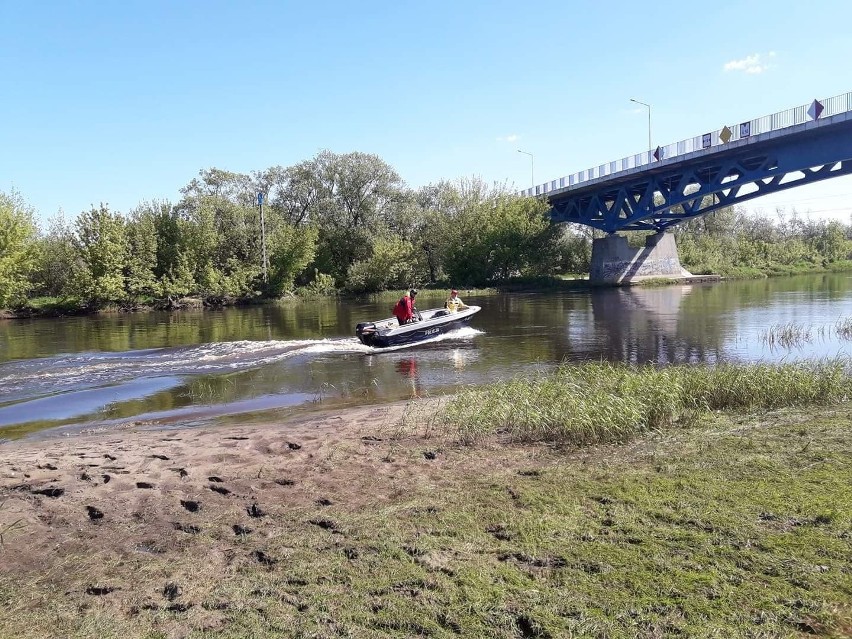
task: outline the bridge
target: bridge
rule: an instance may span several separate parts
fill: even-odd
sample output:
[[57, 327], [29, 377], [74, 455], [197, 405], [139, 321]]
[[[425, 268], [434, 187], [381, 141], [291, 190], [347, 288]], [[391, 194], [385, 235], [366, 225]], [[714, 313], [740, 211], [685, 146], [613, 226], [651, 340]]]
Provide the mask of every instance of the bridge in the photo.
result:
[[[552, 208], [551, 214], [553, 221], [583, 224], [609, 233], [612, 237], [595, 240], [590, 277], [593, 281], [626, 283], [649, 276], [689, 276], [680, 266], [673, 237], [660, 235], [668, 228], [685, 220], [771, 193], [835, 177], [852, 174], [852, 96], [850, 92], [751, 120], [730, 125], [681, 141], [601, 165], [524, 190], [521, 195], [547, 198]], [[625, 238], [613, 235], [616, 231], [656, 231], [658, 235], [649, 237], [645, 250], [638, 252], [628, 249]]]

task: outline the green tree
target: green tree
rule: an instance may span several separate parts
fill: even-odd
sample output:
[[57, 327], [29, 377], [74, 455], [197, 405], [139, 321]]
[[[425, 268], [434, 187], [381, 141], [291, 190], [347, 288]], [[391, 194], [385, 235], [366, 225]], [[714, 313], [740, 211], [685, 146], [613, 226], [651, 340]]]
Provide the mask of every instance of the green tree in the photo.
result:
[[193, 222], [180, 214], [177, 209], [166, 202], [160, 202], [153, 212], [153, 218], [156, 237], [156, 263], [154, 274], [157, 280], [157, 295], [171, 303], [176, 299], [198, 292], [195, 276], [195, 252], [205, 250], [204, 243], [199, 240], [199, 235]]
[[318, 226], [318, 249], [313, 267], [320, 272], [332, 274], [340, 285], [344, 282], [350, 268], [355, 262], [370, 259], [375, 240], [388, 230], [399, 211], [404, 192], [402, 180], [393, 169], [376, 155], [353, 153], [340, 155], [324, 150], [302, 169], [310, 172], [302, 176], [311, 182], [304, 192], [317, 189], [306, 217]]
[[56, 216], [50, 219], [46, 233], [38, 238], [37, 265], [32, 277], [36, 287], [34, 290], [35, 294], [56, 297], [68, 297], [74, 294], [74, 283], [73, 274], [77, 268], [78, 256], [74, 241], [74, 230], [66, 220], [61, 210]]
[[157, 288], [157, 281], [155, 273], [158, 252], [156, 226], [156, 217], [161, 205], [157, 202], [141, 203], [137, 208], [132, 211], [126, 226], [128, 253], [124, 271], [126, 292], [128, 297], [133, 300], [148, 296], [155, 296]]
[[309, 226], [298, 227], [282, 221], [271, 233], [268, 240], [269, 278], [267, 287], [269, 294], [276, 297], [293, 289], [295, 279], [311, 262], [314, 258], [316, 249], [317, 231], [315, 227]]
[[360, 293], [391, 289], [407, 288], [417, 282], [418, 275], [417, 261], [420, 253], [411, 243], [391, 234], [387, 234], [375, 242], [371, 256], [365, 260], [355, 262], [349, 270], [345, 288], [352, 293]]
[[124, 221], [121, 216], [110, 211], [106, 205], [102, 204], [98, 208], [94, 208], [80, 214], [75, 223], [75, 244], [80, 260], [75, 277], [80, 297], [90, 303], [97, 305], [109, 302], [121, 301], [125, 298], [124, 285], [124, 269], [127, 262], [127, 240]]
[[569, 223], [560, 225], [559, 233], [555, 248], [558, 252], [558, 270], [562, 273], [576, 274], [581, 273], [588, 273], [590, 269], [592, 245], [595, 230], [590, 227]]
[[33, 209], [27, 205], [19, 194], [13, 191], [10, 195], [0, 192], [0, 307], [6, 307], [24, 302], [32, 286], [30, 276], [35, 269], [37, 252], [36, 247], [37, 228], [34, 221]]
[[554, 272], [559, 256], [557, 245], [559, 229], [549, 221], [549, 204], [539, 199], [518, 197], [499, 185], [488, 189], [480, 180], [460, 183], [459, 196], [436, 229], [441, 244], [440, 249], [444, 271], [454, 281], [474, 284], [519, 275], [544, 274]]

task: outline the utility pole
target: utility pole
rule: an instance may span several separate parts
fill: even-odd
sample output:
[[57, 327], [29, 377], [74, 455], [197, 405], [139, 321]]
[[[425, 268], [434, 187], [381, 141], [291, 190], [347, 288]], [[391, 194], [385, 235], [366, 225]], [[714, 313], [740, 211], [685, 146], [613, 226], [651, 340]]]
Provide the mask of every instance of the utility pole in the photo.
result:
[[266, 284], [268, 281], [268, 265], [265, 230], [265, 221], [263, 209], [263, 203], [264, 197], [262, 192], [257, 192], [257, 199], [260, 211], [261, 230], [262, 240], [262, 258], [263, 262], [262, 266], [263, 270], [263, 279]]
[[632, 98], [630, 98], [630, 101], [644, 106], [648, 109], [648, 137], [649, 159], [649, 163], [651, 159], [651, 154], [653, 150], [651, 140], [652, 139], [651, 132], [651, 106], [648, 104]]

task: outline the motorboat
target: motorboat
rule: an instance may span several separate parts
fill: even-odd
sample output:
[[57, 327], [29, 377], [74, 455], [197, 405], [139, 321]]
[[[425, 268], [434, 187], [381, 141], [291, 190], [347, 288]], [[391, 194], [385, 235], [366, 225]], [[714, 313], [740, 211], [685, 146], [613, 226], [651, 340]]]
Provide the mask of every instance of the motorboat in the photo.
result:
[[481, 310], [481, 306], [469, 306], [464, 309], [452, 312], [443, 308], [429, 309], [417, 313], [418, 321], [400, 325], [397, 319], [393, 317], [373, 322], [367, 322], [359, 323], [356, 327], [356, 335], [362, 343], [368, 346], [382, 348], [419, 342], [457, 329], [467, 325], [475, 314]]

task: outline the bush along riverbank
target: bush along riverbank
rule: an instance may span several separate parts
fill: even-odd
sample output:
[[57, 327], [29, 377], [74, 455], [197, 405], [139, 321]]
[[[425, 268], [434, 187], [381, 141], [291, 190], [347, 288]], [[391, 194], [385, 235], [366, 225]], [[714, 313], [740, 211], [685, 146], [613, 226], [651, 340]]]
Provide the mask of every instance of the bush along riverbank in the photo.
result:
[[[67, 219], [61, 214], [40, 227], [38, 214], [18, 192], [0, 193], [0, 309], [14, 309], [20, 314], [64, 314], [162, 303], [171, 308], [187, 298], [200, 298], [215, 306], [232, 300], [277, 299], [286, 295], [360, 295], [443, 282], [480, 286], [556, 286], [560, 275], [589, 273], [593, 238], [601, 232], [580, 224], [553, 224], [547, 200], [519, 196], [505, 185], [489, 185], [477, 179], [445, 181], [410, 190], [392, 167], [373, 154], [325, 152], [291, 167], [277, 166], [247, 174], [205, 168], [181, 190], [179, 202], [147, 201], [128, 211], [113, 211], [105, 203]], [[696, 276], [749, 277], [852, 269], [852, 226], [838, 221], [804, 219], [795, 212], [768, 217], [729, 207], [687, 220], [672, 228], [682, 265]], [[646, 231], [624, 232], [635, 246], [643, 245]], [[259, 193], [266, 203], [263, 218], [257, 205]]]
[[168, 430], [124, 430], [42, 441], [0, 443], [0, 637], [397, 637], [401, 636], [528, 637], [846, 637], [852, 632], [852, 435], [848, 362], [834, 361], [807, 365], [638, 368], [593, 364], [562, 368], [544, 378], [501, 382], [445, 399], [317, 414], [286, 423]]

